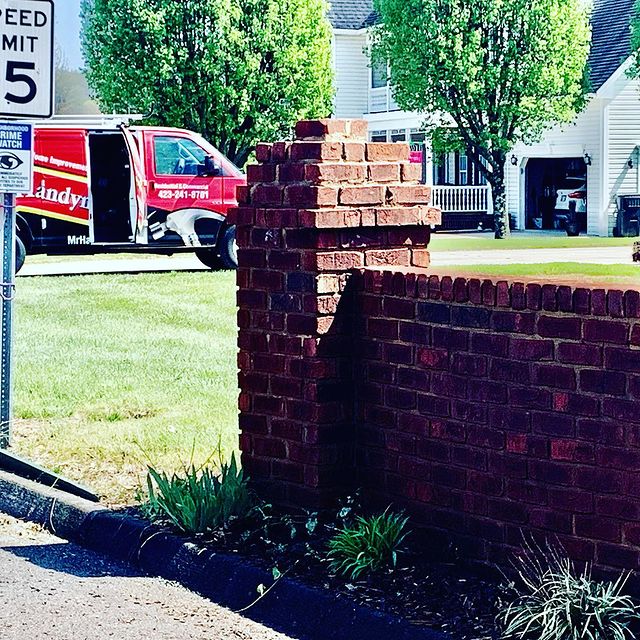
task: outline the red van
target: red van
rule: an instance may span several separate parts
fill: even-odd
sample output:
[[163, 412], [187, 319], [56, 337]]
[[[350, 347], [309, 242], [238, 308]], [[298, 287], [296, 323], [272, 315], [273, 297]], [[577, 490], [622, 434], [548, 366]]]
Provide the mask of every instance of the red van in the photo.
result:
[[55, 119], [35, 125], [35, 160], [33, 193], [17, 197], [17, 268], [21, 267], [26, 254], [92, 254], [106, 252], [135, 252], [165, 254], [191, 251], [209, 268], [236, 268], [237, 262], [234, 226], [225, 224], [228, 209], [236, 205], [236, 186], [247, 184], [243, 173], [202, 137], [194, 132], [172, 128], [128, 126], [122, 118], [105, 116], [93, 118], [73, 118]]

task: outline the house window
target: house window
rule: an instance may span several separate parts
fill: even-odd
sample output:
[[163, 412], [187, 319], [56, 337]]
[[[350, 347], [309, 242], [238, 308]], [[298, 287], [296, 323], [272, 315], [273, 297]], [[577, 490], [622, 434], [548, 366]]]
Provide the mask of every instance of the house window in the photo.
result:
[[450, 185], [456, 185], [456, 170], [455, 153], [448, 153], [445, 157], [444, 176], [444, 180], [445, 184]]
[[372, 131], [370, 134], [370, 138], [372, 142], [387, 142], [387, 131], [383, 130], [379, 130], [381, 131]]
[[[486, 175], [481, 168], [478, 168], [478, 184], [481, 185], [486, 185], [487, 183], [487, 179]], [[487, 168], [487, 162], [485, 158], [481, 156], [480, 160], [480, 164], [484, 167]]]
[[419, 143], [420, 142], [424, 142], [426, 139], [426, 133], [423, 131], [417, 130], [419, 129], [412, 128], [410, 131], [410, 141], [413, 142]]
[[460, 154], [458, 159], [459, 177], [459, 185], [465, 185], [469, 184], [469, 176], [468, 165], [469, 167], [468, 159], [466, 155]]
[[402, 129], [395, 129], [391, 131], [391, 142], [405, 142], [407, 139], [406, 130]]
[[373, 60], [371, 66], [371, 86], [373, 89], [386, 87], [388, 83], [388, 67], [386, 62], [377, 60]]

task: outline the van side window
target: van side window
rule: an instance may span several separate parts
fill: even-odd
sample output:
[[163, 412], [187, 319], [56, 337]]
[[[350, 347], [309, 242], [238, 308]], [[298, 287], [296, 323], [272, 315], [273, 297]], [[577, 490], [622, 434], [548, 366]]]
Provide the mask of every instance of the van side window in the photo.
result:
[[155, 165], [156, 175], [188, 175], [195, 176], [199, 175], [199, 168], [205, 165], [206, 152], [195, 142], [187, 138], [168, 136], [155, 136]]

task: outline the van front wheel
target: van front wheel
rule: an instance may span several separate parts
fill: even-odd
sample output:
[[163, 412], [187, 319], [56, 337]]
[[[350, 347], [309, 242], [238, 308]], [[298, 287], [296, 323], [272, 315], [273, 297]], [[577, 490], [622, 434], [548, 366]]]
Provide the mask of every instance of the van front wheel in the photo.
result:
[[238, 265], [236, 235], [236, 225], [227, 227], [220, 239], [218, 246], [219, 255], [224, 269], [237, 269]]

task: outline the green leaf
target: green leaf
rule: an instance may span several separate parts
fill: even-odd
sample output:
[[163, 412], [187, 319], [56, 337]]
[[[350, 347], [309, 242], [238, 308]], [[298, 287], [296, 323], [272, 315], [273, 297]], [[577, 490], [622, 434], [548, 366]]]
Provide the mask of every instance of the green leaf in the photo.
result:
[[396, 566], [398, 547], [406, 535], [404, 529], [408, 520], [392, 513], [388, 509], [383, 513], [377, 516], [366, 518], [358, 517], [354, 526], [341, 529], [331, 538], [328, 544], [328, 557], [330, 569], [337, 573], [341, 573], [354, 580], [366, 573], [372, 573], [387, 567], [392, 568]]

